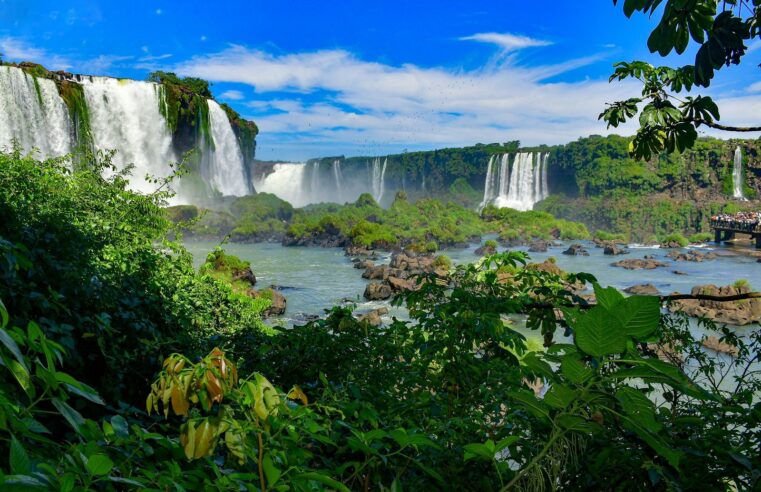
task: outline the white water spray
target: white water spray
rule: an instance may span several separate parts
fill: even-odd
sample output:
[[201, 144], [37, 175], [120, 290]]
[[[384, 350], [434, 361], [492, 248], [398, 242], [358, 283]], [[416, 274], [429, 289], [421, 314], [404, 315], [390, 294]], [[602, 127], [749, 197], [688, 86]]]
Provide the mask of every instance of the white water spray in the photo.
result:
[[334, 160], [332, 165], [334, 177], [335, 179], [336, 195], [338, 203], [343, 203], [343, 189], [342, 185], [343, 181], [343, 177], [341, 169], [341, 164], [340, 160]]
[[385, 188], [385, 176], [387, 164], [387, 160], [385, 158], [381, 167], [380, 158], [376, 158], [373, 160], [372, 171], [372, 193], [376, 202], [380, 204], [384, 194]]

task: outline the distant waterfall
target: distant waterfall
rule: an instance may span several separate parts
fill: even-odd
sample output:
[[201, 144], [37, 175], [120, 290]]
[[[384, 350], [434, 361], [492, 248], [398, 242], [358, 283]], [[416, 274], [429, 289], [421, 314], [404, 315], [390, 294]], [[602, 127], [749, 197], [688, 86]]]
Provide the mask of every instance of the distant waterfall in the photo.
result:
[[318, 161], [313, 164], [310, 180], [310, 193], [317, 193], [320, 189], [320, 175], [319, 177], [320, 162]]
[[490, 203], [498, 207], [507, 207], [519, 210], [531, 210], [536, 202], [543, 200], [549, 195], [547, 172], [547, 165], [548, 153], [530, 153], [522, 152], [516, 154], [511, 167], [509, 154], [494, 155], [488, 160], [486, 179], [484, 187], [484, 196], [479, 209], [483, 208]]
[[[316, 203], [311, 199], [317, 191], [317, 187], [311, 190], [304, 190], [307, 164], [280, 163], [273, 165], [273, 171], [255, 183], [256, 190], [261, 193], [272, 193], [296, 207], [302, 207], [310, 203]], [[317, 183], [316, 176], [317, 165], [312, 168], [313, 173], [310, 180], [313, 185]]]
[[210, 181], [215, 188], [224, 195], [242, 196], [253, 192], [248, 181], [243, 156], [229, 120], [223, 109], [214, 100], [208, 100], [210, 127], [213, 144], [204, 154], [203, 164], [205, 168], [204, 173], [208, 175]]
[[35, 148], [39, 149], [43, 157], [61, 156], [71, 151], [72, 144], [72, 129], [67, 107], [58, 92], [55, 82], [47, 79], [35, 78], [16, 67], [0, 66], [0, 148], [9, 148], [15, 139], [26, 153]]
[[387, 164], [387, 160], [385, 158], [381, 167], [380, 158], [374, 158], [372, 166], [372, 193], [377, 203], [381, 203], [384, 194], [385, 182], [385, 175]]
[[742, 151], [740, 146], [737, 146], [734, 153], [733, 182], [733, 198], [741, 200], [745, 200], [743, 188], [742, 163]]
[[343, 200], [343, 178], [341, 168], [341, 161], [337, 159], [333, 161], [332, 167], [335, 180], [336, 194], [337, 200], [340, 204]]
[[145, 180], [147, 174], [156, 177], [166, 177], [170, 171], [169, 163], [177, 161], [173, 149], [171, 132], [159, 110], [159, 102], [158, 85], [150, 82], [141, 82], [103, 77], [89, 77], [83, 79], [82, 83], [90, 117], [91, 130], [94, 146], [98, 149], [115, 149], [114, 163], [120, 168], [128, 164], [134, 164], [130, 183], [132, 188], [142, 192], [152, 192], [157, 187]]

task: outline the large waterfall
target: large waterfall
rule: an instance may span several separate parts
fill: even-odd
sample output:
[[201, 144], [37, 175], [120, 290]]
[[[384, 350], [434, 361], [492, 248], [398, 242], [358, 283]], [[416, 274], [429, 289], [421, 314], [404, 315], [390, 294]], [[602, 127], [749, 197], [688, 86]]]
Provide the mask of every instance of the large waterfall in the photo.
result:
[[59, 95], [54, 80], [35, 78], [18, 68], [0, 65], [0, 148], [9, 148], [14, 140], [27, 152], [37, 147], [44, 157], [52, 157], [67, 154], [71, 149], [71, 123], [65, 103]]
[[[0, 149], [8, 149], [16, 141], [26, 153], [36, 148], [43, 158], [67, 154], [80, 144], [92, 144], [95, 150], [115, 150], [114, 163], [119, 170], [131, 164], [130, 188], [143, 192], [151, 192], [158, 186], [146, 180], [146, 176], [165, 177], [172, 171], [170, 164], [178, 160], [175, 150], [177, 142], [173, 142], [173, 132], [161, 110], [161, 86], [155, 83], [102, 77], [79, 76], [62, 82], [43, 77], [34, 77], [20, 68], [0, 65]], [[210, 186], [224, 195], [244, 195], [253, 192], [239, 141], [226, 113], [214, 100], [208, 100], [210, 142], [197, 141], [201, 151], [201, 175]], [[80, 85], [84, 98], [84, 114], [88, 119], [91, 141], [78, 141], [73, 121], [75, 117], [60, 94], [58, 84]]]
[[547, 165], [548, 153], [536, 153], [521, 152], [516, 154], [511, 167], [509, 154], [492, 155], [488, 161], [483, 200], [479, 208], [483, 208], [490, 203], [498, 207], [508, 207], [523, 211], [532, 209], [535, 203], [544, 199], [549, 195], [547, 172]]
[[252, 189], [246, 174], [243, 155], [229, 120], [223, 109], [214, 100], [208, 100], [210, 127], [214, 145], [205, 153], [204, 166], [204, 173], [208, 175], [213, 186], [224, 195], [231, 195], [240, 196], [252, 193]]
[[158, 84], [102, 77], [85, 77], [82, 83], [89, 113], [93, 144], [98, 149], [113, 149], [117, 151], [114, 157], [114, 163], [120, 168], [133, 163], [134, 168], [130, 182], [132, 188], [142, 192], [152, 192], [157, 186], [146, 181], [146, 175], [157, 177], [166, 177], [171, 170], [168, 164], [177, 160], [173, 150], [171, 133], [164, 118], [159, 111], [159, 89]]
[[745, 200], [743, 185], [742, 164], [743, 160], [741, 147], [737, 146], [734, 153], [733, 180], [733, 197], [740, 200]]

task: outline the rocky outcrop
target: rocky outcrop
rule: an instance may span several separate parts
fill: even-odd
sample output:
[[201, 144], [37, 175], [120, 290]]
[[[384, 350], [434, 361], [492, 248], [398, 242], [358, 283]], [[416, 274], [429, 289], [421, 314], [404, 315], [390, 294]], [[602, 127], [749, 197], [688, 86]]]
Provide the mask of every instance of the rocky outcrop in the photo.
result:
[[562, 253], [566, 255], [577, 256], [589, 256], [588, 251], [580, 244], [571, 244], [568, 249], [562, 252]]
[[732, 356], [737, 357], [739, 353], [739, 349], [735, 346], [731, 344], [722, 341], [715, 336], [711, 335], [702, 341], [702, 345], [707, 348], [714, 351], [727, 354]]
[[[705, 318], [719, 323], [742, 326], [761, 321], [761, 298], [734, 301], [715, 301], [692, 299], [673, 301], [668, 307], [671, 312], [683, 312], [690, 316]], [[693, 287], [690, 291], [692, 295], [732, 296], [747, 293], [751, 291], [748, 286], [735, 287], [731, 286], [702, 285]]]
[[233, 269], [232, 274], [232, 278], [233, 282], [240, 280], [244, 281], [248, 283], [252, 286], [256, 284], [257, 280], [253, 272], [250, 267], [245, 267], [240, 269]]
[[604, 246], [604, 251], [602, 252], [606, 255], [619, 255], [628, 254], [629, 250], [625, 248], [619, 247], [617, 244], [611, 243]]
[[491, 244], [483, 244], [485, 245], [481, 246], [474, 251], [474, 254], [479, 256], [483, 256], [495, 254], [497, 250], [496, 246]]
[[364, 298], [368, 300], [385, 300], [389, 299], [392, 295], [392, 290], [389, 284], [384, 282], [372, 282], [367, 284], [366, 288], [364, 292]]
[[361, 322], [366, 322], [372, 326], [381, 326], [383, 322], [382, 320], [382, 316], [388, 314], [389, 312], [388, 308], [384, 307], [380, 307], [382, 308], [375, 309], [363, 314], [356, 316], [357, 320]]
[[547, 252], [550, 245], [550, 243], [546, 241], [542, 240], [536, 240], [538, 241], [533, 241], [530, 245], [528, 249], [529, 252]]
[[655, 296], [660, 294], [659, 290], [653, 285], [648, 283], [649, 284], [641, 284], [632, 286], [625, 289], [624, 288], [624, 292], [635, 295], [651, 295]]
[[359, 260], [354, 262], [354, 268], [367, 270], [368, 269], [376, 267], [373, 261], [368, 259], [364, 260], [362, 260], [356, 259]]
[[702, 262], [707, 260], [711, 260], [716, 259], [717, 255], [711, 252], [703, 252], [696, 250], [690, 250], [686, 252], [682, 252], [675, 250], [668, 253], [667, 257], [675, 261], [681, 261]]
[[269, 299], [272, 304], [261, 314], [265, 317], [267, 317], [283, 315], [286, 311], [287, 301], [284, 295], [274, 288], [267, 288], [265, 289], [257, 290], [251, 289], [247, 294], [251, 297]]
[[625, 260], [621, 260], [612, 264], [612, 266], [616, 267], [620, 267], [629, 270], [636, 270], [645, 269], [647, 270], [667, 266], [667, 264], [663, 262], [657, 260], [651, 259], [627, 259]]

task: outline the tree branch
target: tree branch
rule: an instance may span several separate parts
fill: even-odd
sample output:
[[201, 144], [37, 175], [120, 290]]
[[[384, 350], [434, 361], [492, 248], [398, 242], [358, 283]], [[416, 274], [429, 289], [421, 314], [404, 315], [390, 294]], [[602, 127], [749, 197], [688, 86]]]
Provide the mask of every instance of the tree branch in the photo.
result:
[[[722, 296], [698, 294], [699, 295], [687, 294], [676, 294], [659, 296], [660, 302], [667, 302], [679, 300], [701, 300], [723, 302], [729, 302], [750, 299], [761, 299], [761, 292], [752, 292], [748, 293], [727, 296]], [[578, 307], [581, 309], [589, 309], [597, 305], [593, 303], [580, 304], [568, 303], [560, 305], [538, 302], [540, 303], [530, 303], [523, 306], [527, 309], [554, 309], [560, 307]]]
[[701, 124], [713, 128], [726, 131], [743, 132], [756, 132], [761, 131], [761, 126], [749, 127], [738, 127], [722, 125], [718, 123], [705, 121], [706, 120], [691, 120], [697, 126]]

